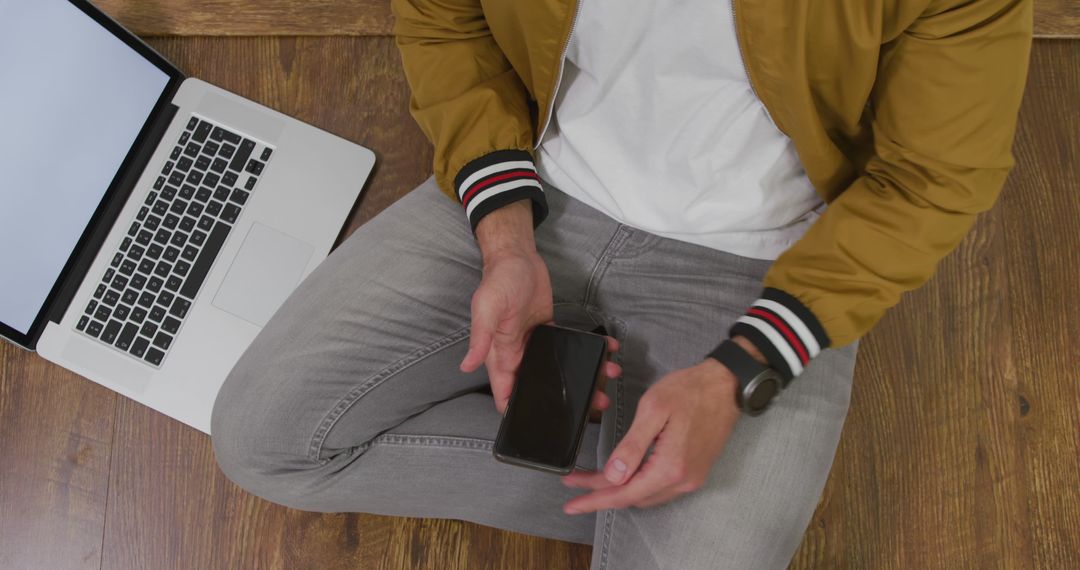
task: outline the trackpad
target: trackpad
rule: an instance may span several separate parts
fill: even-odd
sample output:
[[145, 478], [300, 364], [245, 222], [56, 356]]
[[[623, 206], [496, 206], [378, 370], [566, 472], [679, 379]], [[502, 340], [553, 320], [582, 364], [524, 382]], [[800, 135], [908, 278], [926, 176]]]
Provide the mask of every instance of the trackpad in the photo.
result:
[[257, 222], [252, 226], [213, 301], [214, 306], [259, 326], [264, 326], [298, 284], [314, 250], [313, 246]]

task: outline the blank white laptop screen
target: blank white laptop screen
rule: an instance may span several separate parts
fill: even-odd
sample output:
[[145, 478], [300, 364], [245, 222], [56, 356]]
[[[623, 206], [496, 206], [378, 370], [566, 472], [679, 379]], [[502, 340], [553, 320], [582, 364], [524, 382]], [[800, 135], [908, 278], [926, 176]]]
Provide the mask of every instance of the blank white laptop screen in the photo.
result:
[[170, 77], [66, 0], [0, 0], [0, 321], [26, 335], [94, 213], [168, 83]]

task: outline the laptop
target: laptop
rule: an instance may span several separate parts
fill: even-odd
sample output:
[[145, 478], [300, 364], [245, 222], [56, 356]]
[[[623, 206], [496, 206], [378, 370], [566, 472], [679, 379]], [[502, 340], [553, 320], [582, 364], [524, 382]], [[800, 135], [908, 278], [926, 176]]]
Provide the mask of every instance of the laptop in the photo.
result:
[[0, 335], [50, 361], [207, 433], [215, 395], [236, 361], [288, 295], [327, 256], [375, 163], [373, 152], [183, 73], [141, 41], [84, 0], [0, 0]]

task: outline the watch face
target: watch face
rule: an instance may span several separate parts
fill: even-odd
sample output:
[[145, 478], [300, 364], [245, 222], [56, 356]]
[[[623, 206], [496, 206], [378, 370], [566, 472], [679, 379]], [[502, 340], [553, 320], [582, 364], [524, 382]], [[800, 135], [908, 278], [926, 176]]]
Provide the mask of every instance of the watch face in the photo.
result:
[[779, 390], [779, 382], [777, 378], [773, 377], [759, 377], [757, 385], [752, 390], [746, 403], [746, 408], [757, 411], [762, 410], [766, 407]]

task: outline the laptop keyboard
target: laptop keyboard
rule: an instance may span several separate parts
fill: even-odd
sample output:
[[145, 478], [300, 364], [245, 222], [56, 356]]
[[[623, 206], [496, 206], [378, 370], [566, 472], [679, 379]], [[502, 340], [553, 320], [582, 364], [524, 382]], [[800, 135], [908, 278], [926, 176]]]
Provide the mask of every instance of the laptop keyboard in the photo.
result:
[[192, 116], [113, 257], [76, 327], [78, 331], [155, 367], [161, 365], [181, 328], [214, 261], [243, 210], [273, 152], [270, 148], [204, 119]]

